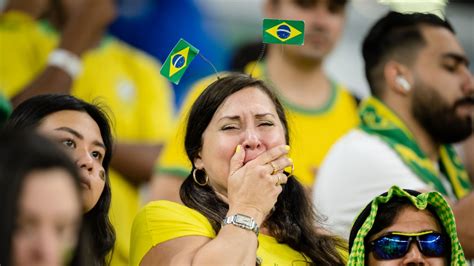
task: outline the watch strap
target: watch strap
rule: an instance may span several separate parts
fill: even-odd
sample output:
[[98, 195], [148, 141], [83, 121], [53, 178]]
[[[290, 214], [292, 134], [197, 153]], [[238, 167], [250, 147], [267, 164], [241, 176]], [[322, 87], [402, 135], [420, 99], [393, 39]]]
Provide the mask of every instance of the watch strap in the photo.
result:
[[257, 224], [254, 219], [246, 215], [240, 214], [236, 214], [227, 217], [223, 219], [222, 224], [222, 226], [229, 224], [239, 227], [246, 230], [252, 231], [258, 236], [259, 232], [259, 228]]

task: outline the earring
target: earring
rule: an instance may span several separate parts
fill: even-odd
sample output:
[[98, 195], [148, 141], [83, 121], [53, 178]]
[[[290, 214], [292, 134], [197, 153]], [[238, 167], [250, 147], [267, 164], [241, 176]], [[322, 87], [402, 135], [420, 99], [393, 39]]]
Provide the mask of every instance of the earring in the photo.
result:
[[[200, 183], [197, 179], [196, 175], [196, 171], [199, 170], [195, 168], [194, 170], [193, 168], [192, 175], [195, 183], [201, 186], [206, 186], [208, 183], [209, 179], [207, 175], [205, 173], [205, 181], [204, 183]], [[203, 172], [205, 172], [204, 169]]]

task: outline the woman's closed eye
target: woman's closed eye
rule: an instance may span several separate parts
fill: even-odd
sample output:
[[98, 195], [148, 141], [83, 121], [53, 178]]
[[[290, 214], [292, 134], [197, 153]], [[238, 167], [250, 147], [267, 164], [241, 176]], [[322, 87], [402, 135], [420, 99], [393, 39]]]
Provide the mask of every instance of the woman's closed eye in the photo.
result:
[[239, 126], [235, 124], [228, 124], [223, 126], [222, 125], [221, 130], [225, 131], [228, 130], [234, 130], [239, 129]]
[[271, 121], [263, 121], [259, 122], [258, 126], [274, 126], [274, 123]]

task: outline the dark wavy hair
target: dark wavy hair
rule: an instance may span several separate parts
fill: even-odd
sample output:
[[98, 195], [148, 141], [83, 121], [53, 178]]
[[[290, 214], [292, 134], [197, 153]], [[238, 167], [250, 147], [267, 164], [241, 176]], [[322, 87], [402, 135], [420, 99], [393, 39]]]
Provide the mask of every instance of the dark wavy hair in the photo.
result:
[[[317, 265], [344, 265], [344, 262], [338, 251], [346, 248], [343, 242], [337, 238], [329, 235], [319, 233], [317, 226], [319, 220], [303, 187], [295, 178], [289, 178], [287, 184], [283, 186], [283, 190], [279, 196], [274, 210], [264, 223], [271, 233], [279, 243], [284, 243], [308, 257]], [[185, 140], [185, 151], [195, 170], [194, 161], [202, 147], [202, 136], [219, 106], [231, 95], [243, 89], [251, 87], [257, 88], [264, 92], [274, 103], [277, 113], [285, 131], [285, 141], [289, 144], [288, 124], [285, 117], [284, 108], [274, 94], [263, 81], [255, 79], [245, 74], [232, 74], [219, 79], [207, 87], [194, 103], [189, 114]], [[229, 208], [228, 204], [221, 200], [210, 186], [200, 186], [194, 183], [191, 172], [182, 185], [180, 191], [180, 197], [185, 205], [202, 213], [210, 222], [217, 234], [221, 228], [221, 222], [224, 218]]]
[[111, 191], [108, 170], [112, 154], [113, 143], [109, 119], [106, 113], [98, 105], [91, 104], [69, 95], [59, 94], [45, 94], [33, 97], [21, 103], [12, 113], [10, 117], [5, 124], [5, 128], [26, 129], [30, 129], [35, 130], [41, 123], [42, 119], [55, 112], [66, 110], [78, 111], [87, 113], [98, 125], [106, 149], [102, 165], [106, 173], [106, 180], [104, 188], [97, 203], [91, 210], [84, 214], [84, 234], [82, 234], [83, 240], [89, 243], [84, 253], [93, 259], [95, 265], [106, 265], [106, 255], [110, 252], [112, 252], [116, 237], [115, 232], [108, 215], [111, 199]]
[[[12, 240], [15, 230], [19, 207], [20, 195], [26, 179], [31, 172], [38, 170], [44, 170], [54, 168], [59, 168], [64, 170], [69, 174], [68, 178], [72, 179], [77, 196], [77, 201], [82, 205], [80, 183], [80, 179], [77, 167], [69, 158], [69, 156], [53, 142], [46, 138], [32, 132], [12, 130], [0, 130], [0, 216], [2, 220], [0, 228], [0, 265], [12, 265]], [[74, 252], [78, 256], [79, 245]], [[73, 261], [72, 261], [71, 265], [81, 264]]]

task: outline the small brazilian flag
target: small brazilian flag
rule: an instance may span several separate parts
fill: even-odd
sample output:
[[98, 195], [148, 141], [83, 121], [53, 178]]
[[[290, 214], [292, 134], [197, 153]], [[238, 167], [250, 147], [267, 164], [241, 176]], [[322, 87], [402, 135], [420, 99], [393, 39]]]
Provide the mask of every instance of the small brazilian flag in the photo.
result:
[[263, 19], [263, 43], [281, 44], [302, 45], [304, 44], [304, 21], [298, 20], [290, 20], [268, 19]]
[[161, 69], [160, 73], [168, 79], [175, 84], [178, 84], [185, 71], [189, 66], [191, 62], [199, 52], [199, 50], [184, 40], [180, 39], [168, 56]]

